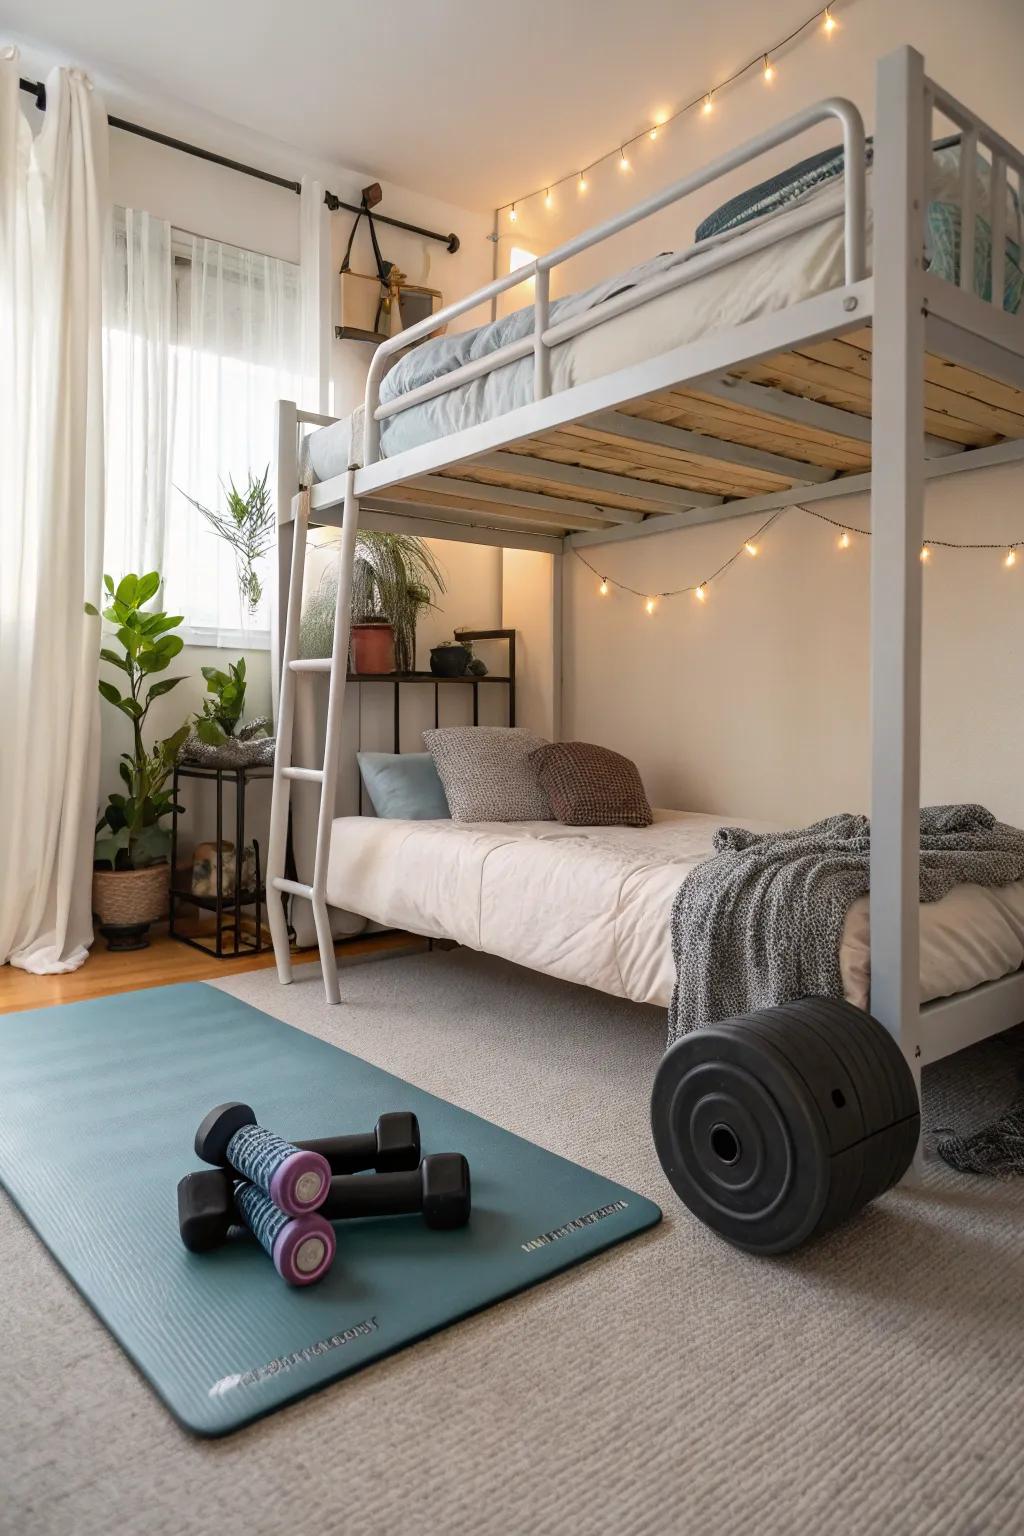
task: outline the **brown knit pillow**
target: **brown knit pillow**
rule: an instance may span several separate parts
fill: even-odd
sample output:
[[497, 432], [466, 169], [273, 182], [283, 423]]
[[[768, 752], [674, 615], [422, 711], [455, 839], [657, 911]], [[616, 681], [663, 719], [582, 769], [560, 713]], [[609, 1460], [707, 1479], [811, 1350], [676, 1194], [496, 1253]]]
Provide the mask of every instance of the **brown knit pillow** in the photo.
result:
[[652, 824], [653, 816], [637, 767], [631, 760], [599, 745], [580, 742], [547, 744], [531, 752], [528, 759], [547, 798], [554, 818], [566, 824], [585, 826], [617, 825], [642, 827]]

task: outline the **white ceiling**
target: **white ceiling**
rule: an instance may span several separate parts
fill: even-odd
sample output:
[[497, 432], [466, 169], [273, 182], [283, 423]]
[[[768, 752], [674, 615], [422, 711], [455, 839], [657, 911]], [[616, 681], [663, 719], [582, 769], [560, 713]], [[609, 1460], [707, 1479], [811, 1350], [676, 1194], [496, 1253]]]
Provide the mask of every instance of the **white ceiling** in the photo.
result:
[[305, 152], [471, 208], [485, 210], [592, 159], [619, 135], [626, 136], [742, 63], [754, 48], [802, 21], [815, 0], [628, 0], [405, 0], [389, 4], [360, 0], [180, 0], [171, 5], [133, 0], [0, 0], [0, 32], [34, 39], [67, 60], [113, 75], [135, 91], [178, 100], [295, 146]]

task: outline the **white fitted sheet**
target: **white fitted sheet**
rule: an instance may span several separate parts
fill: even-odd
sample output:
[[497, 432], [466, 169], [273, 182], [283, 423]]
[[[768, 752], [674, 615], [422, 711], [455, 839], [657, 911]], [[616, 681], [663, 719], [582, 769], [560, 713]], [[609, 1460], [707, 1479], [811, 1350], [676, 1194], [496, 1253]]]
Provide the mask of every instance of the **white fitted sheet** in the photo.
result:
[[[711, 854], [714, 831], [725, 822], [767, 831], [770, 825], [745, 819], [657, 809], [651, 828], [575, 828], [555, 822], [458, 824], [448, 821], [405, 821], [358, 817], [340, 818], [333, 823], [327, 901], [379, 923], [430, 937], [445, 938], [552, 975], [637, 1001], [667, 1007], [674, 983], [668, 922], [674, 896], [686, 874]], [[1019, 969], [1024, 963], [1024, 881], [1001, 887], [957, 886], [940, 901], [921, 906], [921, 1001], [956, 994]], [[845, 994], [856, 1006], [867, 1007], [869, 986], [869, 921], [867, 897], [848, 913], [840, 955]]]

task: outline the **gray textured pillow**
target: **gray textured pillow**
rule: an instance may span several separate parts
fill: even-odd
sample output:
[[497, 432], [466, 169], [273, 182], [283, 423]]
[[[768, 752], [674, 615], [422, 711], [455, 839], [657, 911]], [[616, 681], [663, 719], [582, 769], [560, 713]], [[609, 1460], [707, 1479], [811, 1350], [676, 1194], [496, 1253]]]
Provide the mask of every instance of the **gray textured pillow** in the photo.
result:
[[424, 744], [432, 756], [444, 788], [453, 822], [514, 822], [552, 819], [548, 802], [527, 759], [530, 753], [546, 744], [544, 739], [523, 728], [471, 727], [430, 729], [423, 733]]

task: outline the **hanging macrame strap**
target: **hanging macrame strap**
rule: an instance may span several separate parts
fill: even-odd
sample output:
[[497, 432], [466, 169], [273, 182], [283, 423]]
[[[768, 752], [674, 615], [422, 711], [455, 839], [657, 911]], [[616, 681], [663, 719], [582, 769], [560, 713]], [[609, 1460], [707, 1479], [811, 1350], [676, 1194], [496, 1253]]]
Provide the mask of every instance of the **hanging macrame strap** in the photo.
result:
[[392, 264], [383, 258], [380, 249], [374, 220], [371, 211], [364, 205], [356, 216], [352, 226], [340, 268], [341, 274], [350, 271], [350, 260], [355, 236], [360, 219], [366, 215], [378, 276], [382, 285], [386, 288]]

